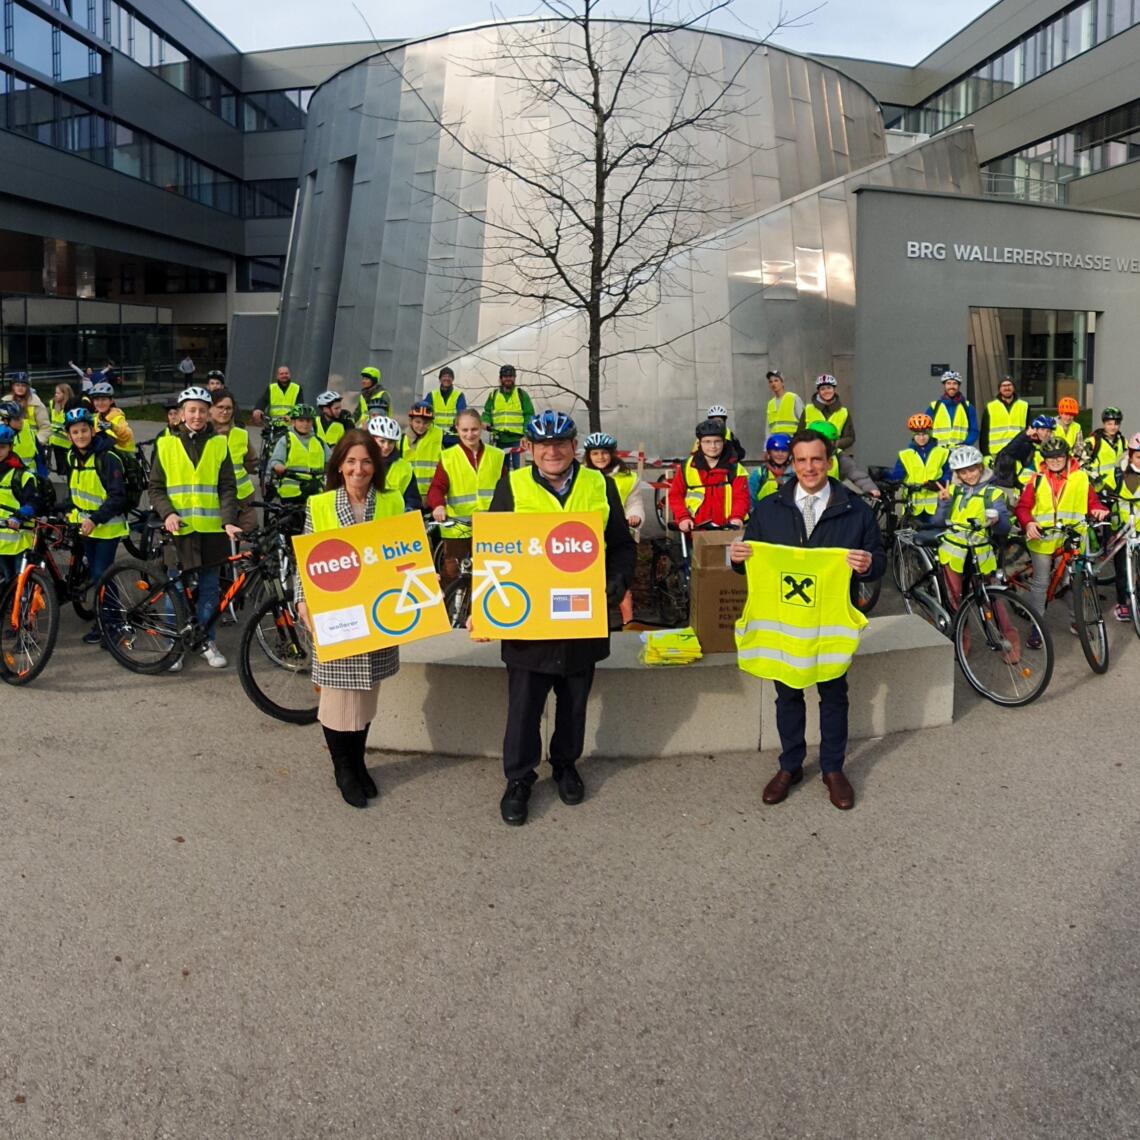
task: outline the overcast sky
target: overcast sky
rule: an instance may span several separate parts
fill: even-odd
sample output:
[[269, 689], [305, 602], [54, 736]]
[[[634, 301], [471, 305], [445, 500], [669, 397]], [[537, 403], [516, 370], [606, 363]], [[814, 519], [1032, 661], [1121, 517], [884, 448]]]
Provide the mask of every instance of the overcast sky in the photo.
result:
[[[991, 5], [992, 0], [940, 0], [938, 4], [911, 0], [830, 0], [802, 19], [802, 27], [782, 31], [775, 41], [797, 51], [836, 54], [914, 64]], [[294, 45], [368, 39], [367, 28], [351, 0], [192, 0], [197, 8], [240, 48], [246, 51]], [[535, 11], [535, 0], [501, 0], [496, 4], [456, 0], [419, 0], [415, 3], [394, 5], [388, 0], [356, 0], [379, 39], [419, 37], [492, 18], [494, 10], [508, 17], [527, 15]], [[763, 35], [771, 28], [779, 9], [778, 0], [737, 0], [733, 8], [719, 14], [713, 24], [717, 30]], [[814, 8], [813, 0], [786, 0], [786, 10], [793, 14]], [[614, 13], [637, 12], [638, 5], [615, 3]]]

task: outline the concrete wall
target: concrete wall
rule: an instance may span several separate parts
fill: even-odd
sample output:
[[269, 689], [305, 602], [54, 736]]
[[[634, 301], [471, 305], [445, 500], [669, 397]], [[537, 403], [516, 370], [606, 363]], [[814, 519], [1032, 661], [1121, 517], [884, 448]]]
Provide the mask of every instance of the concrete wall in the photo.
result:
[[1070, 181], [1067, 185], [1068, 204], [1077, 207], [1140, 214], [1140, 162], [1133, 162]]
[[[857, 454], [862, 463], [887, 463], [906, 442], [905, 419], [912, 412], [926, 406], [941, 387], [930, 375], [930, 364], [947, 362], [965, 374], [968, 316], [971, 305], [1097, 311], [1095, 397], [1098, 407], [1112, 402], [1136, 413], [1135, 354], [1140, 272], [1117, 271], [1117, 257], [1140, 264], [1140, 219], [1082, 210], [867, 187], [858, 192], [859, 257], [857, 262], [856, 369], [859, 378], [853, 401], [858, 430]], [[1109, 257], [1109, 271], [956, 260], [952, 243], [1064, 252]], [[908, 257], [908, 242], [947, 243], [946, 259]]]

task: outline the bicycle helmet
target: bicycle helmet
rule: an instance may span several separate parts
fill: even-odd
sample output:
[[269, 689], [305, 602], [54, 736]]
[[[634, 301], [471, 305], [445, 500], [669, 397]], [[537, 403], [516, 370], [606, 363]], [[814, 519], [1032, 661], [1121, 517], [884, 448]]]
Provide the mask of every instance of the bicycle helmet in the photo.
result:
[[1079, 414], [1080, 410], [1079, 404], [1075, 398], [1066, 396], [1060, 399], [1057, 406], [1058, 414], [1065, 414], [1075, 416]]
[[964, 445], [954, 448], [950, 453], [948, 459], [949, 466], [952, 471], [957, 471], [982, 464], [984, 460], [982, 454], [979, 449], [971, 445]]
[[1140, 450], [1140, 432], [1136, 432], [1128, 441], [1127, 448], [1131, 451], [1136, 451]]
[[381, 380], [381, 373], [379, 369], [375, 367], [369, 366], [361, 369], [360, 374], [361, 377], [370, 379], [375, 384], [379, 384]]
[[220, 370], [214, 369], [207, 372], [207, 379], [219, 379], [224, 385], [225, 381], [225, 374]]
[[28, 373], [24, 371], [18, 371], [13, 373], [9, 381], [11, 385], [19, 384], [25, 386], [30, 386], [30, 382]]
[[408, 413], [409, 417], [414, 416], [430, 419], [434, 419], [434, 409], [432, 404], [425, 400], [420, 400], [413, 403]]
[[0, 403], [0, 417], [6, 420], [14, 418], [23, 418], [25, 413], [21, 405], [13, 401], [4, 401]]
[[776, 433], [768, 437], [765, 443], [765, 451], [783, 451], [788, 452], [791, 448], [791, 436], [786, 433]]
[[699, 439], [706, 437], [717, 437], [725, 440], [726, 433], [724, 425], [712, 420], [706, 419], [697, 424], [694, 430], [696, 438]]
[[552, 410], [547, 410], [532, 418], [527, 424], [525, 430], [526, 437], [533, 442], [572, 439], [577, 437], [577, 428], [572, 418], [564, 413]]
[[708, 408], [706, 415], [707, 418], [719, 417], [724, 418], [728, 418], [728, 411], [723, 405], [715, 404]]
[[1070, 449], [1067, 442], [1064, 438], [1057, 436], [1041, 444], [1039, 449], [1043, 458], [1049, 458], [1068, 457]]
[[367, 429], [370, 435], [376, 438], [398, 442], [403, 434], [398, 422], [392, 418], [385, 415], [373, 415], [367, 422]]
[[387, 415], [390, 409], [389, 402], [385, 397], [366, 401], [366, 409], [369, 415]]
[[308, 404], [296, 404], [291, 411], [291, 418], [296, 419], [305, 419], [314, 420], [319, 416], [316, 408]]
[[910, 416], [907, 421], [907, 428], [910, 432], [915, 433], [930, 432], [933, 426], [933, 420], [927, 413], [917, 413]]
[[88, 394], [93, 397], [98, 396], [114, 396], [115, 392], [113, 385], [106, 381], [95, 382], [90, 389]]
[[1032, 421], [1030, 426], [1037, 429], [1043, 429], [1052, 430], [1056, 427], [1056, 422], [1053, 417], [1045, 415], [1038, 415]]
[[70, 409], [66, 411], [64, 419], [65, 427], [78, 423], [94, 424], [94, 417], [90, 409], [81, 406]]
[[588, 435], [584, 441], [584, 446], [587, 451], [597, 449], [613, 451], [617, 448], [617, 442], [616, 438], [609, 434], [604, 432], [595, 432]]
[[1123, 413], [1118, 407], [1112, 406], [1108, 406], [1102, 411], [1101, 418], [1102, 422], [1112, 419], [1122, 423], [1123, 417]]
[[837, 382], [834, 376], [830, 374], [821, 374], [816, 378], [815, 385], [817, 390], [824, 386], [828, 386], [837, 387]]
[[15, 439], [17, 434], [13, 428], [6, 424], [0, 424], [0, 444], [12, 444]]
[[952, 381], [961, 384], [961, 376], [957, 371], [951, 370], [947, 370], [942, 373], [940, 378], [942, 383]]
[[838, 428], [828, 420], [819, 420], [808, 426], [808, 430], [813, 432], [821, 436], [833, 444], [838, 440], [839, 436]]
[[202, 402], [208, 405], [212, 405], [212, 394], [207, 390], [200, 386], [192, 386], [183, 390], [178, 397], [178, 403], [180, 407], [184, 403], [196, 401]]
[[328, 390], [319, 394], [316, 399], [316, 404], [318, 408], [327, 407], [343, 399], [342, 395], [339, 392]]

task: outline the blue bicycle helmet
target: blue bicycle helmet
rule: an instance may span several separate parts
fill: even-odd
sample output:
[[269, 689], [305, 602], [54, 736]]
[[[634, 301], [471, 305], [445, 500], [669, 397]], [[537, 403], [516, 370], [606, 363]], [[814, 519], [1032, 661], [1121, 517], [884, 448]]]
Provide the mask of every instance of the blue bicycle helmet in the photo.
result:
[[791, 436], [786, 433], [777, 433], [769, 436], [765, 443], [765, 450], [770, 451], [775, 450], [790, 451], [791, 447]]
[[17, 371], [12, 374], [10, 378], [10, 384], [19, 384], [27, 386], [30, 386], [29, 374], [24, 371]]
[[23, 418], [25, 414], [22, 406], [14, 401], [2, 401], [0, 404], [0, 418], [7, 420], [13, 418]]
[[572, 418], [564, 413], [551, 410], [546, 410], [530, 420], [525, 427], [526, 437], [533, 442], [554, 441], [577, 438], [577, 428]]
[[16, 437], [16, 431], [6, 424], [0, 424], [0, 444], [12, 444]]
[[1053, 417], [1046, 415], [1039, 415], [1032, 420], [1030, 427], [1037, 429], [1044, 429], [1053, 430], [1057, 424]]
[[64, 419], [65, 427], [78, 423], [94, 424], [94, 417], [90, 409], [80, 406], [66, 411]]
[[584, 441], [584, 446], [586, 450], [600, 449], [614, 451], [617, 447], [617, 442], [616, 438], [609, 434], [604, 432], [594, 432], [587, 436]]

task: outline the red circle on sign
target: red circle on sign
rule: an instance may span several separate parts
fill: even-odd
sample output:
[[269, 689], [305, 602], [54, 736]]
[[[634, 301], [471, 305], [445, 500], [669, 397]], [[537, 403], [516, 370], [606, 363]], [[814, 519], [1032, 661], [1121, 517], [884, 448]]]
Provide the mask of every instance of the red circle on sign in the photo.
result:
[[551, 531], [546, 540], [545, 547], [547, 556], [551, 564], [560, 571], [570, 573], [582, 572], [597, 560], [599, 542], [594, 532], [585, 524], [578, 522], [566, 522], [558, 525]]
[[317, 588], [330, 592], [342, 591], [352, 586], [360, 576], [361, 571], [360, 558], [355, 548], [346, 541], [334, 538], [322, 541], [315, 546], [306, 559], [306, 568], [310, 579]]

